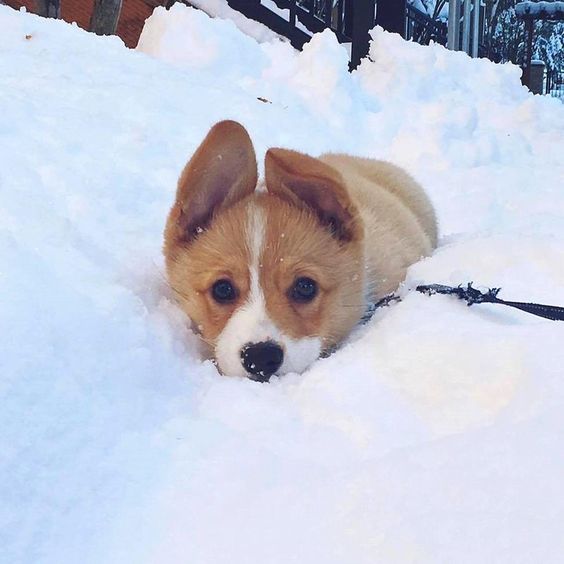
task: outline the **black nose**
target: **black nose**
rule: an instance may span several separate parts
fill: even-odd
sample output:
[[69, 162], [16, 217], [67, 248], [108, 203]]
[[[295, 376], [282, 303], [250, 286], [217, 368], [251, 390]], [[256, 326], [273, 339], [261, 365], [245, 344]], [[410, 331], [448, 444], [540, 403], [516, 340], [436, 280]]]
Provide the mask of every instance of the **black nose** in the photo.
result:
[[270, 377], [281, 365], [283, 361], [283, 351], [281, 347], [273, 342], [268, 341], [248, 345], [243, 348], [241, 352], [241, 356], [243, 365], [252, 380], [263, 382], [268, 381]]

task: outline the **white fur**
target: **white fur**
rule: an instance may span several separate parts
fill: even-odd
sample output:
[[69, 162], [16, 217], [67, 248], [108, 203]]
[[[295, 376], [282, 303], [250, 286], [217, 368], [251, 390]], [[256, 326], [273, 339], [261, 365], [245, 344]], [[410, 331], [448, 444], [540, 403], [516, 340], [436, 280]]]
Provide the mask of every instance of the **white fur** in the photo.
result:
[[251, 254], [250, 273], [251, 288], [247, 301], [233, 314], [217, 339], [215, 350], [217, 361], [222, 372], [230, 376], [247, 376], [241, 361], [241, 350], [245, 345], [259, 342], [272, 341], [281, 346], [284, 352], [284, 362], [276, 374], [284, 374], [290, 372], [301, 372], [319, 357], [321, 350], [321, 340], [316, 337], [293, 339], [283, 333], [268, 316], [263, 291], [259, 283], [260, 258], [264, 242], [266, 221], [263, 211], [255, 206], [250, 206], [247, 224], [247, 243]]

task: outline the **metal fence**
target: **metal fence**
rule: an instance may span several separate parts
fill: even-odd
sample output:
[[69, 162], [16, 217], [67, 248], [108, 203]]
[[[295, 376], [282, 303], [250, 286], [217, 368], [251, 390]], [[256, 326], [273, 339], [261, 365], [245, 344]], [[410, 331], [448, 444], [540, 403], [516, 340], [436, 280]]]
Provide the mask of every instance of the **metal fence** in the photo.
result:
[[351, 43], [351, 68], [355, 68], [363, 57], [368, 53], [369, 41], [369, 30], [374, 26], [375, 0], [269, 0], [270, 7], [258, 0], [227, 0], [229, 5], [246, 16], [262, 23], [277, 33], [289, 39], [292, 45], [300, 50], [313, 34], [331, 27], [340, 42]]
[[435, 20], [427, 14], [416, 8], [412, 5], [407, 5], [406, 16], [406, 38], [422, 44], [427, 45], [432, 41], [443, 45], [447, 45], [448, 31], [448, 27], [446, 22], [439, 21]]
[[546, 74], [545, 93], [553, 97], [561, 99], [564, 103], [564, 72], [548, 69]]
[[[369, 32], [376, 24], [388, 31], [399, 33], [404, 37], [423, 44], [427, 44], [432, 41], [445, 45], [448, 35], [446, 22], [437, 21], [424, 12], [407, 3], [407, 0], [226, 0], [229, 5], [249, 18], [262, 23], [280, 35], [287, 38], [295, 48], [302, 49], [305, 43], [309, 41], [312, 35], [328, 28], [332, 29], [340, 42], [351, 44], [351, 54], [350, 69], [355, 68], [368, 53], [370, 39]], [[191, 0], [179, 0], [189, 4]]]

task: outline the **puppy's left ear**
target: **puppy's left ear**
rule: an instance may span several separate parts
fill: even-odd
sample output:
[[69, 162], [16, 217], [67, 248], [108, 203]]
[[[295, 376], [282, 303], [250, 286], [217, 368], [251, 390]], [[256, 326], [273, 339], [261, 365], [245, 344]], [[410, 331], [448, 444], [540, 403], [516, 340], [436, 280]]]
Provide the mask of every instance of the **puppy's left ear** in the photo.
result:
[[279, 148], [272, 148], [267, 151], [265, 159], [265, 178], [268, 191], [295, 206], [302, 208], [307, 208], [317, 215], [321, 223], [329, 229], [334, 237], [343, 242], [358, 240], [362, 237], [362, 230], [358, 212], [347, 191], [343, 178], [337, 170], [320, 160], [298, 152]]

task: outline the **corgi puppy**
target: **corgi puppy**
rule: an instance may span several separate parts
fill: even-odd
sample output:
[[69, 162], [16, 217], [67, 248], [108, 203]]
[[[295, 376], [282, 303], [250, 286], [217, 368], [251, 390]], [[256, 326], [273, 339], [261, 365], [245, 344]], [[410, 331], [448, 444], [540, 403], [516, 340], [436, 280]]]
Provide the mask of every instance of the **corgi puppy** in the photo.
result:
[[270, 148], [265, 155], [265, 180], [258, 181], [256, 158], [251, 139], [243, 126], [233, 121], [223, 121], [214, 125], [180, 176], [175, 202], [170, 212], [164, 234], [164, 251], [168, 280], [181, 306], [209, 348], [222, 374], [245, 377], [265, 382], [274, 374], [303, 371], [325, 351], [340, 343], [360, 320], [369, 305], [397, 288], [410, 265], [432, 252], [437, 243], [437, 227], [434, 209], [422, 189], [407, 173], [390, 163], [340, 154], [327, 154], [317, 158], [282, 148]]

